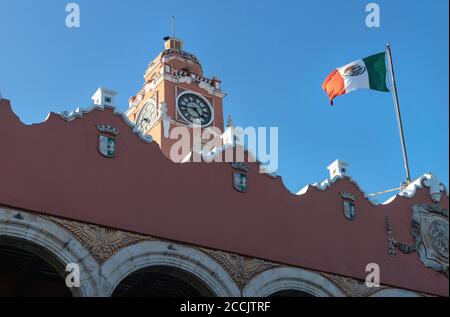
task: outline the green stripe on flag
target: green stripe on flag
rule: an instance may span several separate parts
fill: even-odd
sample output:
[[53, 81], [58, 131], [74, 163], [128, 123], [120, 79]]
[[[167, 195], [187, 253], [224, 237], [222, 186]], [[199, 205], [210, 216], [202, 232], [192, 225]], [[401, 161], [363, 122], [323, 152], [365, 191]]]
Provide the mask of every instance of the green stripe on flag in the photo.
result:
[[369, 77], [369, 81], [370, 89], [386, 92], [390, 92], [386, 85], [386, 76], [387, 72], [386, 69], [385, 52], [382, 53], [376, 54], [362, 59], [363, 60], [367, 68], [368, 73]]

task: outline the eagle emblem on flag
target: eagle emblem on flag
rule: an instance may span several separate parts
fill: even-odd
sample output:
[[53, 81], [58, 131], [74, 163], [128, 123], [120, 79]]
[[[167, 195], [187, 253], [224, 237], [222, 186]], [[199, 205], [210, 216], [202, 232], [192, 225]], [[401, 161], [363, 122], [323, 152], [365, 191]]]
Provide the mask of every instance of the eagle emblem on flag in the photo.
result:
[[353, 77], [362, 75], [366, 70], [366, 67], [362, 65], [358, 64], [355, 64], [348, 67], [344, 70], [344, 76], [349, 77]]

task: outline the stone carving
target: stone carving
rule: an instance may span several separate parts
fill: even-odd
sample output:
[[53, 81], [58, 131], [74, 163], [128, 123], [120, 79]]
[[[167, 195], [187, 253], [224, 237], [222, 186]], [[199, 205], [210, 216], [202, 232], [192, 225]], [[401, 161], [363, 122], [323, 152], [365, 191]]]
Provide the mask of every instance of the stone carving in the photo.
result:
[[349, 297], [366, 297], [370, 296], [374, 294], [382, 289], [386, 288], [385, 286], [377, 287], [373, 287], [371, 288], [367, 287], [365, 283], [361, 281], [347, 277], [339, 276], [326, 273], [320, 273], [328, 279], [340, 289]]
[[356, 201], [356, 196], [350, 193], [344, 192], [342, 193], [340, 193], [342, 198], [345, 199], [351, 200], [352, 201]]
[[408, 254], [417, 251], [415, 245], [409, 245], [396, 241], [393, 236], [393, 231], [391, 222], [389, 216], [386, 216], [386, 227], [388, 238], [389, 245], [388, 249], [388, 253], [391, 257], [395, 257], [396, 255], [396, 249], [398, 249], [404, 253]]
[[421, 261], [424, 265], [444, 274], [448, 277], [448, 269], [449, 263], [448, 259], [449, 255], [449, 248], [448, 250], [449, 240], [448, 211], [438, 205], [416, 205], [412, 207], [413, 213], [412, 217], [413, 225], [411, 232], [415, 240], [416, 247], [419, 253]]
[[[89, 250], [95, 259], [101, 263], [105, 262], [106, 260], [121, 249], [128, 246], [136, 244], [143, 241], [161, 241], [161, 240], [150, 236], [146, 236], [102, 227], [95, 225], [83, 223], [47, 216], [42, 217], [58, 224], [76, 236]], [[208, 255], [219, 263], [242, 289], [248, 282], [251, 278], [264, 271], [280, 265], [274, 263], [258, 259], [244, 257], [236, 254], [202, 248], [197, 248]]]
[[233, 186], [237, 191], [242, 193], [246, 193], [248, 189], [248, 176], [245, 174], [237, 172], [233, 172]]
[[101, 155], [107, 158], [112, 158], [116, 156], [117, 152], [117, 139], [114, 137], [101, 134], [98, 137], [98, 150]]
[[207, 254], [219, 263], [227, 272], [233, 279], [242, 290], [248, 282], [255, 276], [260, 273], [272, 268], [280, 266], [274, 263], [258, 259], [241, 256], [236, 254], [228, 253], [216, 250], [211, 250], [203, 248], [198, 248], [202, 251]]
[[165, 102], [161, 102], [159, 105], [158, 112], [163, 124], [163, 133], [165, 138], [169, 138], [170, 136], [170, 132], [171, 120], [170, 116], [168, 116], [167, 104]]
[[247, 172], [251, 169], [244, 163], [240, 162], [233, 162], [231, 163], [230, 164], [233, 169], [239, 170], [246, 173]]
[[[83, 223], [47, 216], [42, 217], [58, 224], [76, 236], [89, 250], [95, 259], [101, 263], [105, 262], [106, 260], [121, 249], [128, 246], [136, 244], [143, 241], [159, 241], [161, 240], [150, 236], [146, 236], [102, 227], [95, 225]], [[264, 271], [280, 265], [259, 259], [248, 258], [235, 254], [203, 248], [197, 248], [201, 251], [205, 253], [215, 260], [221, 265], [242, 289], [248, 282], [251, 278]]]
[[356, 210], [355, 206], [356, 196], [350, 193], [345, 192], [340, 194], [343, 200], [343, 205], [344, 213], [345, 217], [349, 220], [354, 220], [356, 217]]
[[100, 124], [96, 126], [99, 132], [102, 132], [112, 134], [112, 135], [117, 136], [119, 134], [119, 130], [115, 128], [110, 125], [104, 124]]
[[53, 217], [46, 217], [46, 218], [60, 225], [73, 234], [89, 249], [92, 255], [99, 263], [103, 263], [111, 256], [122, 248], [144, 241], [158, 240], [152, 237], [102, 227], [95, 225], [66, 220]]

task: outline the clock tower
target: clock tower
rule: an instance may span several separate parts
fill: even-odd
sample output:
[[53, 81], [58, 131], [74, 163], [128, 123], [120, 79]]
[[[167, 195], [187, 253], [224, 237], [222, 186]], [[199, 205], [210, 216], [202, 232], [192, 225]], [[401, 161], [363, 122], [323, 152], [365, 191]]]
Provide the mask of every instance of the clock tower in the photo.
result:
[[215, 77], [209, 78], [204, 76], [202, 67], [197, 57], [183, 50], [183, 41], [174, 37], [165, 37], [164, 42], [164, 49], [149, 65], [144, 75], [145, 82], [139, 92], [129, 100], [129, 108], [126, 115], [143, 134], [151, 135], [154, 141], [158, 143], [163, 153], [169, 158], [171, 146], [179, 139], [170, 139], [171, 131], [176, 127], [186, 127], [191, 136], [191, 144], [194, 123], [201, 126], [201, 130], [217, 128], [221, 131], [224, 131], [223, 112], [223, 106], [222, 101], [225, 94], [221, 89], [221, 81]]

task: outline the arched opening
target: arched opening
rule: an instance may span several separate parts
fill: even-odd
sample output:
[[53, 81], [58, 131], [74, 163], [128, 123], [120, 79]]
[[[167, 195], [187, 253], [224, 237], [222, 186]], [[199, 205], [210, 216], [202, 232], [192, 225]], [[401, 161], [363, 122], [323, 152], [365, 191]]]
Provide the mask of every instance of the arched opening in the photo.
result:
[[214, 296], [213, 292], [203, 283], [190, 273], [178, 268], [163, 266], [157, 266], [143, 269], [134, 272], [121, 281], [112, 294], [113, 297], [210, 297]]
[[[192, 287], [196, 291], [190, 293], [194, 296], [217, 297], [227, 296], [232, 297], [240, 296], [241, 292], [230, 276], [219, 263], [203, 252], [195, 248], [167, 242], [157, 241], [145, 241], [122, 249], [109, 258], [106, 262], [102, 264], [102, 275], [109, 278], [103, 286], [105, 296], [131, 296], [129, 291], [128, 295], [119, 289], [128, 283], [135, 273], [143, 274], [145, 278], [146, 273], [158, 273], [155, 277], [174, 277]], [[145, 294], [147, 286], [136, 296], [151, 296]], [[187, 296], [172, 292], [171, 294], [163, 294], [166, 296]], [[136, 275], [137, 282], [143, 278]], [[174, 283], [164, 284], [171, 287]], [[154, 280], [149, 274], [148, 280]]]
[[269, 297], [315, 297], [314, 295], [304, 292], [297, 290], [282, 290], [269, 295]]
[[246, 297], [328, 297], [334, 296], [339, 297], [345, 296], [342, 291], [322, 275], [317, 273], [299, 268], [289, 267], [277, 267], [265, 271], [257, 275], [244, 287], [243, 294]]
[[2, 238], [0, 241], [0, 297], [71, 297], [72, 294], [65, 284], [64, 277], [60, 274], [64, 269], [62, 265], [48, 252], [41, 247], [36, 246], [31, 243], [13, 239]]

